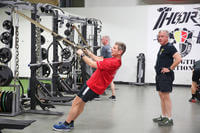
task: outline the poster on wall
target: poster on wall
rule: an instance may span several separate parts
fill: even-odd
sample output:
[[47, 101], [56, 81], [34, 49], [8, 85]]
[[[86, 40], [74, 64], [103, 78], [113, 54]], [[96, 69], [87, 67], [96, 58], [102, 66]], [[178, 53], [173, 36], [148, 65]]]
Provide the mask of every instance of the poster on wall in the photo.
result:
[[[159, 31], [162, 30], [168, 30], [169, 32], [169, 42], [173, 44], [181, 55], [182, 57], [182, 62], [176, 67], [175, 72], [175, 78], [176, 76], [174, 83], [177, 84], [191, 84], [192, 76], [192, 71], [193, 65], [196, 60], [200, 60], [200, 4], [196, 4], [194, 5], [161, 5], [153, 6], [149, 7], [148, 12], [148, 37], [147, 42], [148, 46], [147, 51], [147, 71], [151, 72], [154, 68], [156, 60], [156, 56], [158, 51], [160, 47], [160, 45], [157, 41], [157, 36]], [[150, 82], [154, 82], [155, 82], [153, 77], [152, 80], [150, 78]]]

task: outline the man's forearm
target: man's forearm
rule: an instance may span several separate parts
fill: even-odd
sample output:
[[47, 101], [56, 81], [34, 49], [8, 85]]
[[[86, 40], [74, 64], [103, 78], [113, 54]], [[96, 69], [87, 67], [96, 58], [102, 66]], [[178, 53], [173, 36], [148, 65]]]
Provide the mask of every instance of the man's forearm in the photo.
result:
[[92, 52], [88, 51], [88, 53], [87, 53], [90, 58], [91, 58], [95, 61], [102, 61], [104, 59], [101, 57], [99, 57], [93, 54]]
[[87, 64], [91, 67], [93, 68], [97, 68], [97, 63], [87, 56], [83, 56], [82, 58], [86, 64]]
[[178, 53], [177, 52], [174, 56], [174, 62], [173, 63], [170, 67], [171, 70], [174, 70], [177, 65], [178, 67], [178, 65], [181, 61], [182, 59], [180, 54]]

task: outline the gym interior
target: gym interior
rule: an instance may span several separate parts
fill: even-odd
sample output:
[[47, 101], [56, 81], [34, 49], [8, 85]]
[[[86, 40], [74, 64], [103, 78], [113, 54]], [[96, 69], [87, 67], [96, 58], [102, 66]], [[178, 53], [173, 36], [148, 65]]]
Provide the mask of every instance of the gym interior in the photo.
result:
[[[122, 63], [113, 80], [115, 85], [116, 97], [115, 101], [109, 98], [112, 94], [109, 86], [100, 97], [86, 103], [84, 110], [80, 116], [75, 120], [75, 128], [70, 132], [79, 133], [118, 133], [125, 132], [148, 133], [186, 133], [190, 132], [195, 133], [200, 133], [199, 120], [200, 105], [199, 102], [200, 98], [194, 103], [188, 101], [191, 97], [192, 72], [195, 61], [200, 59], [199, 51], [200, 47], [200, 0], [142, 0], [100, 0], [2, 0], [0, 3], [0, 112], [0, 132], [5, 133], [30, 133], [34, 132], [53, 133], [57, 133], [52, 128], [55, 123], [61, 122], [65, 121], [72, 105], [73, 100], [95, 70], [84, 62], [82, 58], [76, 54], [78, 49], [89, 49], [95, 55], [100, 56], [103, 45], [101, 40], [104, 35], [109, 36], [110, 40], [111, 47], [118, 41], [126, 44], [126, 51], [121, 59]], [[162, 114], [161, 105], [159, 94], [156, 90], [156, 76], [155, 67], [160, 46], [157, 36], [160, 30], [168, 30], [169, 34], [169, 42], [173, 44], [181, 56], [182, 60], [174, 69], [175, 79], [173, 83], [173, 90], [170, 94], [172, 105], [172, 110], [173, 126], [158, 126], [152, 119]]]

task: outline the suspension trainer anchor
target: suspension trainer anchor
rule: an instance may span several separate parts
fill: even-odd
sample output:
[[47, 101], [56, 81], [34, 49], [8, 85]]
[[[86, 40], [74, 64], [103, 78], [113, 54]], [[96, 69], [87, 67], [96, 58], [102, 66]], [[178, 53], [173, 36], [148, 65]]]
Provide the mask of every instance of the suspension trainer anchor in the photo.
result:
[[68, 44], [69, 44], [74, 47], [78, 49], [82, 49], [84, 47], [77, 45], [76, 45], [62, 36], [54, 32], [48, 28], [42, 25], [36, 21], [31, 18], [27, 16], [21, 12], [17, 10], [14, 10], [15, 14], [16, 13], [30, 22], [40, 28], [50, 33], [57, 38], [58, 41], [64, 41]]

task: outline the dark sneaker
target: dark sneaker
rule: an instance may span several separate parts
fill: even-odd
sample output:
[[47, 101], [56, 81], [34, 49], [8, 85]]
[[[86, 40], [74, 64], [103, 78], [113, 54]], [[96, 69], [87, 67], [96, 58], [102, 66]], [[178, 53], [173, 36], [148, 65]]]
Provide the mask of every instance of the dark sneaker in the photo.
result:
[[163, 120], [163, 117], [161, 116], [159, 117], [151, 119], [154, 120], [152, 121], [157, 123]]
[[167, 118], [163, 118], [163, 120], [159, 122], [158, 123], [159, 126], [173, 126], [173, 120], [172, 119], [170, 120]]
[[75, 127], [73, 126], [72, 128], [72, 124], [67, 125], [63, 124], [65, 123], [59, 122], [59, 124], [57, 124], [53, 125], [53, 130], [58, 131], [70, 131]]
[[[72, 122], [69, 124], [72, 130], [74, 127], [74, 122]], [[63, 124], [63, 122], [59, 122], [59, 125]]]
[[113, 96], [113, 95], [108, 98], [115, 101], [116, 101], [116, 96]]
[[196, 103], [198, 101], [194, 98], [190, 98], [189, 101], [189, 102]]

